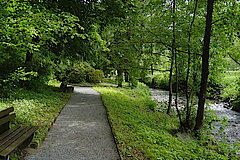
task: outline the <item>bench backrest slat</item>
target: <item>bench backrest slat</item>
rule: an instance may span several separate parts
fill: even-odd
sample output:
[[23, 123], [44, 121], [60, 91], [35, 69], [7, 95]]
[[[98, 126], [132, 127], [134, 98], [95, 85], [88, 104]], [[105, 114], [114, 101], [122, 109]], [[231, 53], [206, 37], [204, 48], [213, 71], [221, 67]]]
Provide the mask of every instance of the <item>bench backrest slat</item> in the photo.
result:
[[14, 108], [12, 107], [7, 109], [6, 109], [2, 111], [0, 111], [0, 118], [7, 116], [8, 114], [14, 111]]
[[12, 115], [9, 115], [5, 117], [0, 119], [0, 125], [2, 125], [9, 122], [10, 121], [12, 121], [10, 120], [16, 117], [16, 115], [14, 114], [10, 114]]
[[7, 109], [6, 109], [0, 112], [0, 134], [1, 134], [10, 129], [10, 126], [9, 126], [11, 119], [12, 119], [17, 116], [14, 114], [9, 114], [14, 111], [14, 108], [12, 107]]

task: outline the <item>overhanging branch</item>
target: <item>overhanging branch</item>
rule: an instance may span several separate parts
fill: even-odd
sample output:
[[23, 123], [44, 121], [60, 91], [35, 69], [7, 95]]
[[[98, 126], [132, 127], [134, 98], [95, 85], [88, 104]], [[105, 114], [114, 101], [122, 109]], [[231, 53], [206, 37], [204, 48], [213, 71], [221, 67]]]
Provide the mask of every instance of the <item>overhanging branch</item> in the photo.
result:
[[227, 53], [232, 60], [239, 65], [240, 65], [240, 62], [239, 62], [233, 57], [232, 56], [230, 53]]

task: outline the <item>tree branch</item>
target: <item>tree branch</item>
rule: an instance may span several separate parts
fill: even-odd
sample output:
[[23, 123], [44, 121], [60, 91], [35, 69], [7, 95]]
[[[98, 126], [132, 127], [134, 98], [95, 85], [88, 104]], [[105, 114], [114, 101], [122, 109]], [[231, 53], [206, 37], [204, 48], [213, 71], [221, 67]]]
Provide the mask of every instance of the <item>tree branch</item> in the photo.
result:
[[233, 57], [232, 56], [230, 53], [227, 53], [232, 60], [239, 65], [240, 65], [240, 62], [239, 62]]

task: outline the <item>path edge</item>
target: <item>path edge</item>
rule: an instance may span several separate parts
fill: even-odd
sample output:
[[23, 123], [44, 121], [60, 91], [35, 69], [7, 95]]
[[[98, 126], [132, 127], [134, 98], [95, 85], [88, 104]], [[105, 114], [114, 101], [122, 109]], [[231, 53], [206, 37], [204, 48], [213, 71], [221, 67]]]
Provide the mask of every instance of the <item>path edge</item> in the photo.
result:
[[114, 131], [113, 132], [113, 127], [112, 123], [109, 119], [109, 111], [104, 103], [103, 99], [102, 94], [92, 87], [92, 89], [93, 89], [97, 92], [99, 93], [102, 103], [102, 104], [104, 107], [106, 111], [107, 116], [107, 120], [110, 126], [111, 133], [113, 136], [114, 142], [116, 146], [116, 147], [120, 160], [123, 160], [121, 155], [120, 150], [118, 146], [118, 142], [117, 144], [118, 141], [116, 137], [116, 135]]
[[[52, 123], [51, 123], [49, 128], [48, 129], [46, 134], [44, 138], [41, 142], [42, 143], [37, 144], [37, 146], [36, 147], [32, 147], [30, 143], [29, 146], [23, 150], [23, 156], [24, 160], [25, 160], [25, 157], [29, 156], [33, 153], [37, 151], [38, 148], [42, 145], [46, 138], [49, 133], [49, 132], [52, 128], [57, 119], [60, 115], [63, 110], [66, 106], [72, 97], [74, 92], [74, 88], [72, 92], [68, 92], [70, 93], [71, 93], [71, 94], [65, 102], [64, 104], [63, 102], [63, 106], [61, 110], [61, 111], [58, 112], [58, 114], [54, 119]], [[59, 92], [61, 92], [60, 89]]]

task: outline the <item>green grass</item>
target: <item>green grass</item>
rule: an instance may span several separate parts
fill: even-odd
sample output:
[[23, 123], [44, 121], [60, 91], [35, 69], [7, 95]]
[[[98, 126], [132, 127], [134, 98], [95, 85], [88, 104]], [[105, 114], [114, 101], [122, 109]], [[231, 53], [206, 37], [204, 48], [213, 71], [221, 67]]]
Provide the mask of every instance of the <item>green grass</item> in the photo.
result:
[[[106, 82], [109, 83], [112, 83], [108, 85], [114, 84], [117, 85], [118, 83], [117, 79], [116, 78], [114, 79], [107, 78], [103, 80]], [[126, 87], [127, 86], [129, 86], [129, 82], [124, 82], [123, 80], [122, 85]], [[105, 82], [104, 84], [106, 84]]]
[[[167, 114], [159, 112], [154, 112], [150, 110], [154, 104], [150, 99], [149, 95], [149, 91], [147, 87], [143, 85], [141, 85], [134, 89], [126, 88], [106, 88], [96, 87], [95, 89], [101, 93], [103, 101], [107, 109], [110, 122], [112, 126], [113, 130], [122, 159], [149, 159], [158, 160], [191, 159], [216, 159], [220, 160], [229, 159], [227, 152], [223, 152], [219, 147], [205, 143], [199, 141], [187, 134], [181, 133], [176, 134], [175, 131], [179, 128], [177, 119], [169, 116]], [[237, 159], [237, 157], [231, 157], [231, 159]], [[199, 144], [206, 144], [204, 146]]]
[[67, 101], [70, 97], [71, 93], [66, 93], [60, 92], [58, 88], [60, 83], [55, 81], [51, 81], [48, 85], [44, 85], [34, 91], [31, 90], [19, 89], [14, 97], [6, 99], [0, 99], [0, 110], [11, 107], [15, 107], [14, 108], [16, 115], [16, 117], [12, 123], [11, 126], [18, 124], [28, 126], [40, 126], [40, 128], [36, 131], [35, 136], [32, 142], [35, 146], [41, 143], [44, 139], [46, 135], [52, 124], [64, 106]]
[[225, 98], [236, 99], [239, 94], [240, 88], [238, 83], [240, 83], [240, 71], [228, 71], [225, 73], [225, 77], [223, 79], [223, 89], [222, 94], [223, 98]]

